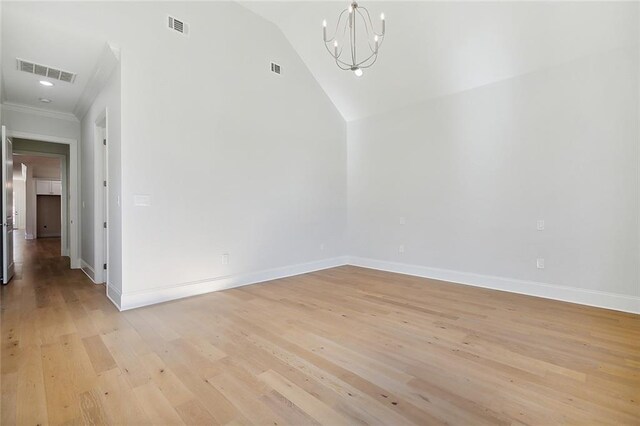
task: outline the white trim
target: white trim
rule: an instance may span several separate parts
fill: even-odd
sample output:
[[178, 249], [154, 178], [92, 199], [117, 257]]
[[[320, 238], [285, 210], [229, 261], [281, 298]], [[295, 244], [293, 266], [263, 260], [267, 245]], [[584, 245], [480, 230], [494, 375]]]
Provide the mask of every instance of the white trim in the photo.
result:
[[[169, 285], [163, 287], [119, 294], [121, 303], [117, 304], [110, 296], [111, 301], [121, 310], [126, 310], [144, 306], [221, 290], [263, 282], [340, 266], [347, 264], [348, 257], [337, 257], [317, 261], [242, 274], [211, 278], [198, 281]], [[107, 289], [113, 289], [109, 285]]]
[[80, 268], [94, 284], [101, 284], [95, 281], [95, 272], [93, 268], [83, 259], [81, 259], [81, 268]]
[[510, 292], [609, 309], [640, 314], [640, 297], [624, 295], [606, 292], [522, 280], [435, 268], [357, 257], [349, 257], [349, 264], [355, 266], [433, 279], [455, 283]]
[[75, 114], [56, 111], [47, 110], [25, 105], [11, 103], [9, 102], [2, 103], [2, 108], [11, 111], [24, 113], [41, 116], [42, 117], [53, 118], [79, 123], [79, 119], [74, 115]]
[[121, 292], [116, 288], [112, 286], [107, 284], [106, 287], [106, 294], [110, 301], [117, 307], [119, 311], [123, 310], [121, 306], [122, 296]]
[[54, 136], [45, 135], [26, 132], [16, 131], [8, 129], [8, 135], [14, 138], [35, 140], [36, 141], [48, 142], [66, 144], [72, 145], [77, 143], [76, 139]]
[[69, 186], [68, 193], [69, 197], [70, 251], [69, 255], [70, 259], [70, 268], [77, 269], [81, 267], [80, 256], [79, 252], [80, 246], [79, 235], [80, 237], [80, 226], [79, 222], [81, 217], [79, 207], [80, 192], [79, 171], [79, 148], [78, 141], [75, 139], [10, 130], [8, 133], [11, 137], [25, 139], [48, 142], [65, 144], [69, 144], [70, 166]]
[[[105, 254], [105, 245], [108, 247], [108, 230], [109, 232], [108, 201], [105, 206], [105, 201], [108, 200], [108, 194], [109, 186], [105, 190], [103, 185], [103, 181], [107, 181], [107, 185], [109, 185], [108, 173], [104, 156], [108, 154], [108, 112], [106, 108], [97, 116], [93, 123], [93, 137], [94, 151], [94, 158], [93, 158], [94, 170], [94, 264], [97, 265], [109, 264], [108, 259], [108, 250]], [[96, 274], [96, 279], [102, 282], [108, 282], [108, 270], [99, 269]], [[107, 222], [107, 242], [105, 243], [105, 233], [104, 222]], [[107, 146], [103, 146], [103, 139], [107, 139]], [[98, 124], [104, 121], [104, 127]], [[105, 191], [107, 196], [105, 199]], [[105, 218], [105, 210], [107, 213]]]

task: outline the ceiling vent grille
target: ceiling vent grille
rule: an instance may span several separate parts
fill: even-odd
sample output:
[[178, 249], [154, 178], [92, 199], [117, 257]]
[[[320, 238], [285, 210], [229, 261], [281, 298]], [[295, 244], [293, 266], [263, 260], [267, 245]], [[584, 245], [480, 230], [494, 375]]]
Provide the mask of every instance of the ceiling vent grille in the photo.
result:
[[188, 34], [188, 24], [171, 16], [168, 16], [168, 27], [173, 30], [182, 34]]
[[46, 77], [61, 81], [70, 83], [74, 83], [77, 74], [38, 64], [17, 58], [17, 69], [21, 71]]
[[276, 74], [280, 75], [281, 73], [281, 67], [279, 64], [272, 62], [271, 63], [271, 71]]

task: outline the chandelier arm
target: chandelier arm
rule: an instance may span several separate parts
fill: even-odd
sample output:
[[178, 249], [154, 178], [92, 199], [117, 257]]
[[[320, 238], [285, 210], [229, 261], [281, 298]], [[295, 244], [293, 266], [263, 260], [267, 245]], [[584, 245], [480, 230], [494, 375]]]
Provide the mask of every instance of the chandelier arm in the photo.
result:
[[352, 60], [352, 66], [356, 67], [355, 66], [357, 56], [356, 47], [356, 17], [355, 13], [358, 7], [352, 9], [350, 16], [350, 44]]
[[[376, 50], [372, 47], [370, 38], [371, 36], [369, 29], [369, 26], [373, 27], [369, 17], [369, 25], [367, 25], [367, 19], [358, 9], [358, 12], [362, 18], [364, 23], [365, 31], [367, 35], [367, 43], [371, 52], [376, 53]], [[375, 36], [376, 35], [372, 28], [371, 27], [371, 32], [373, 32]]]
[[[359, 63], [356, 66], [360, 68], [367, 68], [374, 64], [377, 59], [378, 54], [372, 53], [370, 56], [363, 60]], [[366, 63], [371, 59], [374, 58], [374, 60], [371, 64], [367, 65], [363, 65]]]
[[342, 48], [338, 54], [338, 56], [335, 56], [333, 52], [331, 52], [331, 51], [326, 43], [325, 42], [325, 47], [326, 49], [332, 57], [333, 58], [346, 66], [352, 67], [351, 66], [351, 65], [339, 59], [339, 58], [342, 53]]
[[349, 70], [351, 69], [353, 65], [345, 62], [340, 59], [339, 58], [342, 52], [342, 48], [339, 52], [337, 58], [331, 51], [325, 42], [325, 47], [333, 59], [347, 67], [349, 68], [342, 68], [341, 66], [341, 69], [345, 70]]
[[[335, 30], [331, 39], [325, 40], [325, 43], [334, 41], [335, 40], [336, 40], [340, 23], [345, 12], [347, 12], [347, 8], [340, 13], [336, 26]], [[343, 34], [344, 36], [344, 32], [343, 30]]]
[[374, 65], [377, 61], [378, 55], [376, 55], [373, 57], [373, 61], [369, 64], [363, 67], [365, 68], [365, 69], [370, 67]]
[[368, 17], [368, 19], [371, 24], [372, 33], [375, 35], [377, 35], [380, 37], [384, 37], [384, 34], [382, 33], [378, 33], [376, 32], [374, 27], [373, 26], [373, 22], [371, 18], [370, 14], [367, 8], [365, 7], [359, 6], [359, 9], [363, 9], [367, 15]]
[[346, 63], [344, 68], [343, 66], [342, 68], [341, 63], [344, 64], [342, 61], [336, 60], [336, 64], [340, 69], [345, 71], [350, 70], [351, 70], [351, 66], [347, 64]]

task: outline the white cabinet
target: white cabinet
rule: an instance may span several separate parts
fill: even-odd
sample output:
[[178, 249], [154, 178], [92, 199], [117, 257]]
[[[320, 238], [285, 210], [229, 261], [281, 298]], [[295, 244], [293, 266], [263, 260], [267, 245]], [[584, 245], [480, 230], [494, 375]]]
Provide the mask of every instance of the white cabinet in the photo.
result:
[[51, 181], [47, 180], [36, 180], [36, 194], [39, 195], [50, 195], [51, 191]]
[[54, 181], [50, 180], [38, 179], [36, 182], [36, 195], [61, 195], [61, 181]]
[[51, 181], [51, 191], [53, 195], [61, 195], [62, 190], [61, 181]]

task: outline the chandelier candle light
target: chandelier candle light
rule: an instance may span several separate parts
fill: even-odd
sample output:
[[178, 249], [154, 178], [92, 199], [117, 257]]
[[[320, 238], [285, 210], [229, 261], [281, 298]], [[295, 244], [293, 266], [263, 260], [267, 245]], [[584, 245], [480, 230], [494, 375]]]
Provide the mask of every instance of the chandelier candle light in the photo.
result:
[[[370, 67], [376, 62], [379, 49], [384, 41], [385, 31], [385, 18], [383, 12], [380, 16], [381, 24], [381, 34], [375, 31], [369, 12], [365, 7], [359, 6], [357, 2], [353, 1], [348, 8], [340, 13], [334, 34], [331, 38], [327, 38], [327, 21], [323, 20], [323, 37], [326, 49], [335, 60], [336, 64], [340, 69], [353, 71], [357, 77], [363, 76], [363, 69]], [[368, 47], [370, 54], [367, 50], [364, 57], [358, 57], [357, 41], [361, 42], [360, 47]], [[346, 47], [348, 52], [343, 56]], [[362, 32], [358, 36], [357, 31]]]

